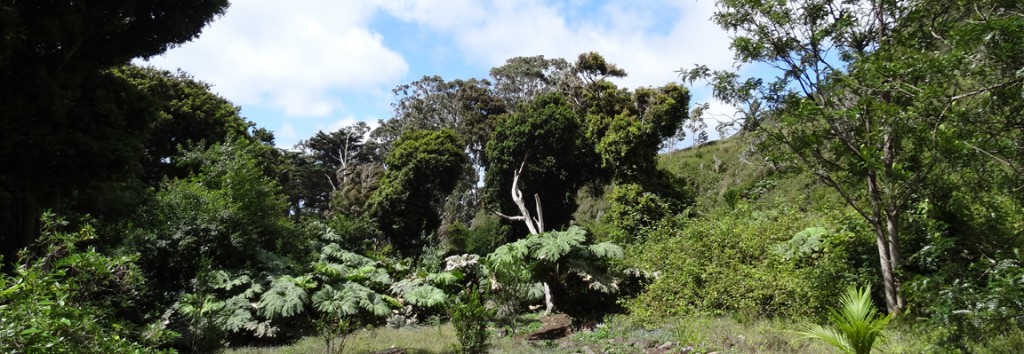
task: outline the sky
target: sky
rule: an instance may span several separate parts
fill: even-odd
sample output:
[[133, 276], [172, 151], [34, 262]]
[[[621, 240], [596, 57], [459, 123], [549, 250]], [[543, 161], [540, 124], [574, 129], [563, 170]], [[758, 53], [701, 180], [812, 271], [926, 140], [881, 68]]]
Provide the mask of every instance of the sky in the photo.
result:
[[[487, 77], [490, 69], [513, 57], [541, 55], [573, 61], [582, 52], [595, 51], [630, 74], [616, 84], [631, 88], [680, 82], [676, 70], [702, 64], [723, 70], [733, 65], [727, 34], [709, 20], [715, 8], [712, 0], [563, 1], [543, 0], [310, 0], [290, 1], [268, 0], [234, 0], [227, 12], [205, 28], [199, 38], [139, 64], [173, 70], [180, 69], [213, 86], [214, 91], [242, 108], [242, 116], [274, 132], [278, 147], [288, 148], [320, 131], [330, 131], [362, 121], [375, 125], [379, 120], [392, 117], [393, 87], [435, 74], [447, 80]], [[709, 91], [704, 87], [694, 87], [694, 103], [708, 101]], [[712, 103], [712, 111], [722, 110], [722, 106]]]

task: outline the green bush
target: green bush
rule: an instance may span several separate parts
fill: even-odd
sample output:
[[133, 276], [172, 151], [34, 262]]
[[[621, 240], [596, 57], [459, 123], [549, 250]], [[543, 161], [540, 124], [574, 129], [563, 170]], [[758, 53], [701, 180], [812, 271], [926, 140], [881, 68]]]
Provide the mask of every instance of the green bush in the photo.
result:
[[602, 219], [612, 227], [609, 233], [610, 242], [625, 244], [641, 241], [643, 236], [647, 233], [648, 229], [671, 214], [670, 205], [659, 196], [647, 191], [640, 184], [623, 184], [615, 186], [608, 198], [611, 206]]
[[117, 322], [114, 315], [117, 311], [130, 308], [137, 299], [137, 290], [142, 284], [140, 273], [130, 257], [111, 258], [98, 253], [91, 247], [81, 250], [80, 245], [96, 237], [94, 229], [88, 224], [73, 233], [60, 230], [68, 224], [49, 212], [42, 215], [43, 231], [39, 240], [30, 248], [22, 251], [20, 265], [13, 274], [0, 276], [0, 353], [124, 353], [153, 351], [140, 343], [143, 339], [132, 336], [131, 324]]
[[743, 318], [814, 317], [825, 312], [834, 297], [843, 291], [842, 284], [857, 283], [874, 278], [871, 239], [859, 228], [858, 217], [850, 211], [840, 210], [824, 215], [809, 214], [785, 203], [759, 209], [741, 202], [734, 211], [723, 208], [691, 220], [680, 217], [653, 229], [648, 240], [628, 250], [625, 265], [659, 275], [643, 294], [626, 302], [629, 310], [637, 320], [655, 323], [668, 316], [699, 313], [737, 316]]
[[489, 322], [493, 317], [493, 311], [485, 307], [480, 292], [471, 287], [463, 297], [458, 301], [450, 304], [450, 316], [460, 345], [459, 352], [464, 353], [483, 353], [487, 349], [490, 335], [487, 328]]

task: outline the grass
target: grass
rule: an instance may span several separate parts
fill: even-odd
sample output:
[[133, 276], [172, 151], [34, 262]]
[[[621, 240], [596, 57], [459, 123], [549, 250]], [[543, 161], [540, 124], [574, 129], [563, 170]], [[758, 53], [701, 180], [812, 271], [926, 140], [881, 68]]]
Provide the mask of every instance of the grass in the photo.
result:
[[[787, 353], [837, 353], [834, 348], [821, 341], [802, 340], [796, 331], [804, 325], [800, 322], [777, 320], [740, 321], [726, 317], [694, 316], [671, 318], [655, 328], [633, 324], [627, 316], [617, 316], [590, 330], [579, 331], [564, 339], [549, 341], [527, 342], [516, 335], [497, 338], [492, 330], [491, 343], [488, 353], [519, 353], [528, 354], [551, 353], [580, 353], [586, 347], [609, 354], [618, 353], [640, 353], [671, 341], [676, 351], [683, 347], [693, 347], [691, 353], [762, 353], [766, 354]], [[398, 329], [384, 328], [356, 331], [347, 341], [344, 353], [372, 353], [395, 347], [407, 349], [407, 353], [426, 354], [456, 353], [457, 341], [453, 327], [448, 324], [437, 326], [415, 326]], [[920, 334], [894, 328], [886, 329], [886, 340], [878, 346], [885, 353], [911, 353], [934, 352], [935, 348], [930, 348]], [[226, 353], [243, 354], [275, 354], [324, 353], [324, 344], [319, 338], [309, 337], [287, 346], [272, 347], [232, 348]], [[518, 330], [518, 335], [525, 334], [526, 330]]]
[[[441, 354], [456, 353], [458, 343], [453, 326], [447, 323], [439, 326], [413, 326], [397, 329], [384, 327], [357, 331], [350, 335], [346, 341], [343, 353], [372, 353], [389, 349], [393, 347], [406, 349], [409, 354]], [[231, 348], [225, 353], [238, 354], [292, 354], [325, 353], [324, 341], [316, 337], [306, 337], [290, 345], [273, 347], [249, 347]], [[557, 343], [549, 342], [528, 343], [521, 339], [509, 337], [496, 338], [492, 330], [490, 353], [549, 353], [557, 348]]]
[[[346, 341], [343, 353], [371, 353], [388, 349], [394, 347], [407, 349], [409, 354], [453, 353], [457, 342], [453, 327], [449, 324], [438, 326], [413, 326], [396, 329], [383, 327], [367, 330], [359, 330], [350, 335]], [[321, 353], [325, 352], [324, 342], [318, 337], [308, 337], [288, 346], [274, 347], [232, 348], [226, 353], [245, 354], [292, 354]]]

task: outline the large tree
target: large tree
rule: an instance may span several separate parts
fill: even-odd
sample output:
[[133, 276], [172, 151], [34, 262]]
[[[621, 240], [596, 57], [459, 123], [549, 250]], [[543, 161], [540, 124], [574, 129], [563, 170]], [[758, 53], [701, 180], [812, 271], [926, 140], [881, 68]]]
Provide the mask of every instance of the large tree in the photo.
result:
[[149, 186], [156, 186], [165, 178], [185, 178], [190, 173], [175, 162], [181, 150], [200, 144], [211, 145], [225, 141], [230, 136], [249, 136], [249, 129], [255, 125], [240, 116], [241, 108], [211, 91], [211, 85], [197, 80], [181, 70], [175, 72], [149, 67], [127, 65], [114, 69], [114, 74], [125, 79], [145, 95], [158, 114], [151, 127], [149, 138], [145, 141], [144, 180]]
[[14, 252], [33, 238], [40, 209], [57, 207], [75, 191], [92, 188], [103, 182], [120, 179], [138, 166], [130, 161], [138, 161], [149, 124], [155, 117], [152, 111], [139, 106], [138, 92], [106, 70], [135, 58], [150, 57], [196, 37], [205, 25], [227, 8], [227, 0], [192, 0], [173, 2], [116, 0], [97, 2], [67, 1], [13, 1], [0, 6], [0, 94], [0, 165], [5, 166], [0, 173], [0, 251], [9, 263]]
[[[721, 0], [715, 21], [734, 34], [732, 46], [740, 63], [762, 63], [779, 70], [775, 80], [745, 79], [734, 73], [698, 67], [683, 73], [688, 79], [711, 78], [716, 98], [741, 107], [744, 127], [759, 134], [767, 142], [766, 147], [779, 147], [838, 193], [874, 230], [887, 306], [890, 313], [898, 313], [906, 306], [900, 289], [902, 257], [901, 236], [908, 208], [929, 194], [923, 181], [945, 169], [952, 153], [976, 150], [968, 154], [989, 161], [1016, 161], [1011, 152], [1019, 149], [1019, 143], [1007, 143], [1005, 130], [1020, 122], [991, 104], [999, 100], [1018, 101], [1022, 80], [1020, 70], [1020, 3], [997, 1], [971, 2], [870, 0], [862, 1], [805, 0], [780, 3], [740, 0]], [[1007, 169], [1020, 169], [1020, 163], [1006, 162]], [[1004, 136], [994, 143], [982, 135]], [[991, 126], [978, 125], [976, 120], [991, 122]], [[951, 133], [950, 128], [964, 128], [963, 132]]]
[[368, 174], [382, 170], [379, 166], [382, 162], [375, 142], [363, 140], [371, 130], [366, 123], [360, 122], [329, 133], [320, 131], [308, 139], [299, 142], [297, 151], [286, 153], [284, 189], [289, 196], [294, 214], [321, 214], [333, 211], [348, 213], [360, 211], [370, 191], [366, 191], [363, 185]]
[[[597, 169], [592, 162], [596, 161], [592, 147], [585, 144], [582, 128], [569, 103], [560, 94], [545, 94], [534, 99], [517, 112], [501, 118], [487, 146], [486, 152], [488, 169], [485, 178], [484, 198], [494, 211], [506, 215], [530, 215], [543, 217], [549, 229], [556, 229], [567, 226], [576, 207], [575, 194], [586, 183], [594, 179]], [[525, 191], [528, 201], [541, 200], [530, 205], [543, 205], [543, 215], [535, 209], [523, 214], [518, 201], [508, 198], [509, 188]], [[545, 228], [530, 231], [532, 233], [544, 232]]]
[[445, 197], [451, 193], [465, 168], [467, 161], [462, 149], [463, 145], [454, 131], [446, 129], [436, 131], [414, 130], [406, 133], [394, 143], [394, 147], [385, 160], [386, 170], [378, 188], [367, 203], [368, 214], [379, 222], [380, 228], [391, 241], [394, 248], [406, 256], [418, 256], [422, 246], [427, 242], [425, 237], [433, 234], [439, 225], [439, 212]]

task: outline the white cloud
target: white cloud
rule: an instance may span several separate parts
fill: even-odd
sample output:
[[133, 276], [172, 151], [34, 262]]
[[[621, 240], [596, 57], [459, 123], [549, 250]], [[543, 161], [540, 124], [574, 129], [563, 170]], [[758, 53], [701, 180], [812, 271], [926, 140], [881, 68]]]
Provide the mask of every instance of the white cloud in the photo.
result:
[[[580, 52], [597, 51], [629, 73], [629, 77], [621, 82], [628, 87], [655, 86], [678, 80], [675, 70], [701, 63], [717, 68], [726, 68], [733, 63], [726, 33], [709, 20], [715, 9], [712, 1], [677, 0], [670, 2], [610, 2], [597, 11], [593, 18], [570, 18], [567, 8], [573, 4], [549, 4], [538, 0], [469, 2], [465, 1], [427, 1], [406, 0], [388, 2], [383, 6], [389, 13], [403, 20], [417, 22], [428, 28], [451, 35], [469, 60], [488, 67], [500, 65], [507, 59], [516, 56], [544, 55], [548, 57], [562, 57], [572, 61]], [[655, 26], [651, 19], [667, 17], [665, 11], [679, 15], [672, 25]], [[583, 13], [572, 16], [589, 16]]]
[[[280, 129], [277, 130], [277, 134], [275, 136], [275, 140], [281, 140], [285, 141], [292, 142], [292, 144], [299, 139], [299, 135], [294, 125], [284, 121], [281, 125]], [[279, 141], [276, 143], [281, 147], [281, 142]]]
[[359, 122], [365, 122], [370, 127], [371, 131], [379, 126], [379, 118], [373, 117], [367, 117], [363, 119], [358, 119], [353, 116], [348, 116], [344, 118], [336, 120], [326, 125], [318, 125], [316, 129], [319, 131], [329, 132], [333, 132], [346, 127], [352, 126]]
[[361, 2], [318, 0], [287, 2], [268, 0], [242, 0], [234, 2], [225, 15], [211, 24], [197, 41], [187, 44], [151, 61], [154, 65], [169, 68], [179, 67], [214, 85], [217, 91], [237, 104], [274, 107], [293, 117], [326, 117], [344, 106], [331, 92], [337, 90], [361, 91], [388, 88], [408, 71], [408, 65], [403, 57], [383, 44], [381, 35], [368, 29], [368, 22], [376, 10], [372, 5]]

